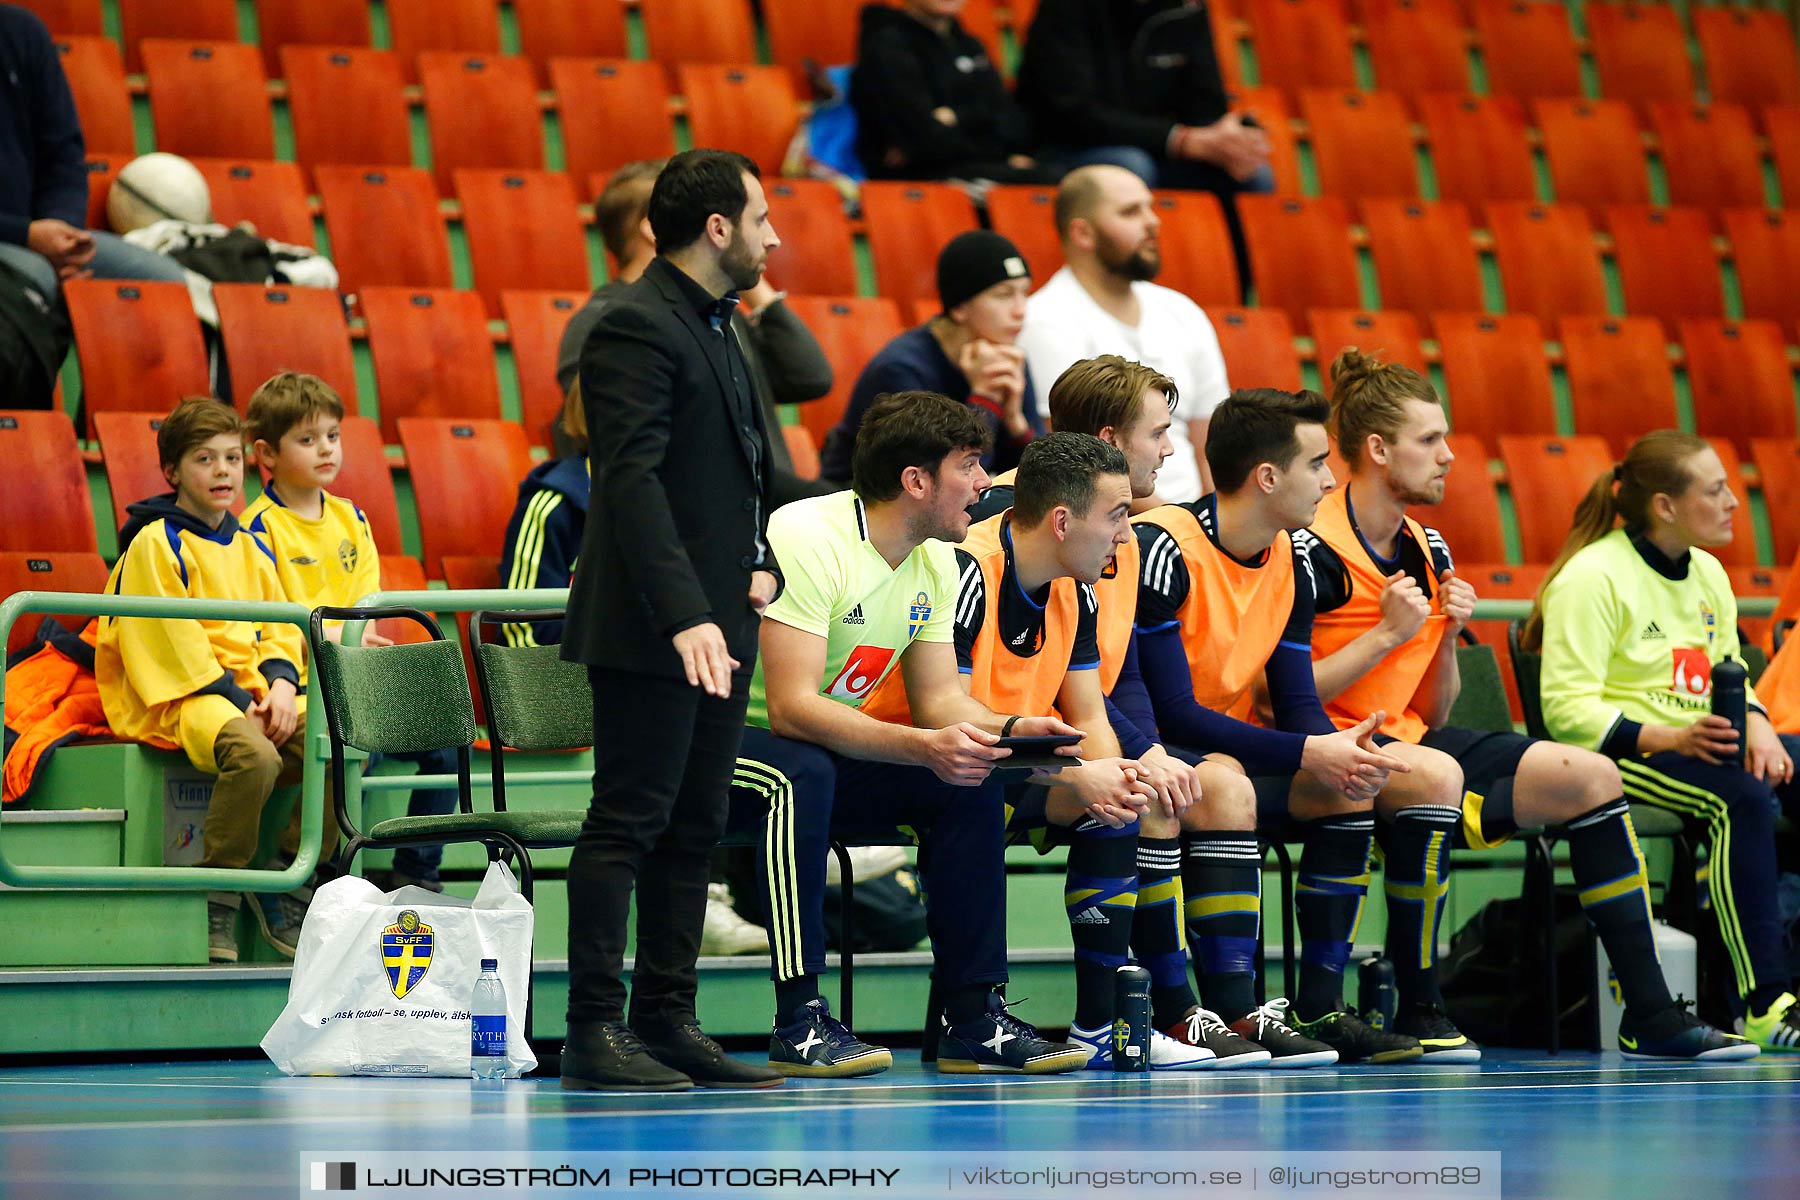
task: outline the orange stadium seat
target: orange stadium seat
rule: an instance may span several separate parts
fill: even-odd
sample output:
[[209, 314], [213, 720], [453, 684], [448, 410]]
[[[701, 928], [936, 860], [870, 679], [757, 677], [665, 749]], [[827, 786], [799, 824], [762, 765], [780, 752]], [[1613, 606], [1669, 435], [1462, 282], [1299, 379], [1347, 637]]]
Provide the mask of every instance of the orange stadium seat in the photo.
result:
[[1482, 311], [1484, 291], [1467, 208], [1458, 201], [1429, 202], [1397, 199], [1369, 199], [1360, 205], [1379, 284], [1381, 301], [1384, 308], [1412, 310], [1423, 318], [1432, 311]]
[[1420, 193], [1409, 118], [1399, 95], [1384, 92], [1326, 91], [1307, 89], [1300, 94], [1301, 112], [1308, 122], [1321, 193], [1352, 198], [1385, 197], [1415, 197]]
[[386, 0], [390, 45], [410, 83], [420, 78], [415, 72], [421, 54], [429, 52], [447, 52], [454, 55], [497, 56], [501, 51], [497, 1], [493, 0]]
[[107, 216], [107, 201], [110, 187], [120, 169], [133, 155], [127, 154], [116, 157], [90, 155], [86, 162], [88, 192], [87, 225], [90, 229], [106, 230], [110, 228]]
[[1580, 63], [1566, 8], [1555, 0], [1474, 0], [1474, 19], [1490, 93], [1524, 98], [1578, 96], [1582, 94]]
[[1467, 93], [1471, 87], [1467, 38], [1459, 0], [1361, 0], [1360, 10], [1378, 87], [1410, 97], [1425, 93]]
[[481, 297], [469, 291], [380, 287], [362, 291], [384, 438], [394, 441], [399, 419], [412, 416], [439, 418], [499, 418], [500, 408], [495, 359]]
[[282, 50], [289, 46], [340, 48], [365, 47], [371, 43], [371, 25], [367, 0], [306, 0], [302, 4], [290, 0], [256, 0], [258, 39], [265, 58], [265, 67], [272, 77], [283, 77]]
[[[0, 551], [0, 598], [9, 598], [15, 593], [29, 591], [101, 594], [105, 591], [109, 573], [105, 561], [95, 552], [36, 552]], [[57, 614], [25, 614], [13, 624], [7, 634], [6, 651], [9, 656], [32, 643], [43, 620]], [[75, 615], [62, 615], [57, 618], [65, 628], [78, 632], [92, 618]]]
[[1781, 326], [1770, 320], [1733, 321], [1683, 318], [1677, 326], [1684, 349], [1696, 432], [1708, 437], [1732, 439], [1740, 453], [1748, 454], [1753, 437], [1797, 437], [1793, 371], [1788, 359]]
[[1695, 79], [1689, 62], [1687, 36], [1677, 9], [1663, 4], [1621, 4], [1599, 3], [1585, 6], [1583, 12], [1603, 96], [1636, 103], [1659, 101], [1691, 103], [1695, 94]]
[[411, 159], [410, 119], [404, 94], [401, 64], [391, 52], [360, 48], [317, 46], [286, 46], [280, 52], [281, 69], [288, 86], [287, 106], [292, 124], [296, 159], [310, 168], [325, 164], [409, 166]]
[[552, 445], [551, 428], [563, 408], [564, 397], [557, 380], [559, 344], [573, 314], [587, 301], [587, 291], [509, 290], [501, 294], [501, 306], [509, 328], [510, 344], [518, 379], [523, 425], [532, 444], [548, 448]]
[[1328, 385], [1331, 365], [1339, 352], [1348, 347], [1355, 347], [1384, 361], [1400, 363], [1423, 373], [1429, 370], [1422, 348], [1421, 326], [1412, 313], [1401, 311], [1366, 311], [1351, 309], [1311, 309], [1307, 314], [1316, 349], [1316, 358], [1322, 383]]
[[790, 296], [788, 306], [816, 338], [833, 370], [833, 386], [828, 396], [797, 406], [799, 419], [821, 446], [827, 433], [842, 418], [852, 388], [868, 360], [905, 330], [898, 307], [891, 299]]
[[[1160, 237], [1162, 265], [1157, 282], [1181, 292], [1203, 306], [1235, 305], [1241, 302], [1242, 295], [1228, 228], [1219, 200], [1212, 193], [1196, 191], [1158, 191], [1153, 199], [1161, 222]], [[1033, 275], [1037, 285], [1047, 278]]]
[[[815, 0], [763, 0], [763, 18], [773, 61], [794, 70], [802, 70], [809, 64], [821, 67], [852, 63], [856, 60], [862, 6], [851, 4], [820, 4]], [[1018, 40], [1023, 45], [1022, 33]]]
[[656, 0], [639, 8], [647, 38], [649, 57], [671, 67], [685, 62], [752, 64], [756, 62], [755, 35], [749, 0]]
[[1649, 177], [1640, 132], [1630, 105], [1622, 101], [1573, 99], [1538, 99], [1531, 107], [1541, 133], [1557, 202], [1586, 204], [1595, 216], [1605, 205], [1650, 203]]
[[1518, 526], [1523, 560], [1528, 563], [1552, 563], [1567, 539], [1576, 507], [1600, 475], [1612, 471], [1616, 458], [1604, 438], [1592, 436], [1561, 437], [1533, 437], [1512, 435], [1500, 438], [1500, 455], [1504, 463]]
[[[500, 553], [487, 554], [445, 554], [436, 563], [448, 588], [457, 591], [495, 588], [499, 586]], [[475, 701], [478, 720], [486, 720], [473, 661], [471, 639], [469, 635], [471, 612], [463, 611], [454, 614], [471, 696]]]
[[1553, 435], [1557, 428], [1552, 375], [1544, 353], [1542, 328], [1530, 314], [1491, 315], [1461, 312], [1436, 314], [1434, 323], [1453, 428], [1460, 434], [1479, 436], [1491, 450], [1503, 434]]
[[1534, 201], [1538, 197], [1536, 177], [1523, 106], [1516, 98], [1430, 94], [1414, 99], [1427, 135], [1435, 170], [1439, 198], [1474, 203], [1492, 200]]
[[[173, 491], [161, 469], [155, 434], [169, 410], [118, 410], [95, 413], [92, 419], [93, 433], [99, 444], [111, 499], [114, 530], [121, 528], [126, 521], [128, 505]], [[241, 490], [230, 511], [241, 514], [247, 501]], [[253, 470], [246, 460], [245, 473], [247, 479]]]
[[447, 556], [500, 556], [505, 529], [516, 500], [518, 485], [533, 466], [524, 430], [516, 423], [494, 419], [479, 420], [406, 417], [399, 422], [400, 440], [406, 451], [409, 473], [418, 510], [423, 561], [428, 573]]
[[550, 60], [551, 85], [557, 94], [568, 172], [580, 180], [599, 172], [609, 172], [628, 162], [669, 157], [676, 152], [667, 73], [657, 63], [619, 59], [558, 58]]
[[1222, 79], [1229, 94], [1241, 92], [1244, 85], [1244, 78], [1241, 39], [1238, 32], [1240, 24], [1239, 0], [1222, 0], [1218, 3], [1204, 5], [1210, 25]]
[[624, 6], [617, 0], [600, 0], [596, 3], [578, 3], [571, 0], [512, 0], [512, 8], [518, 25], [521, 53], [535, 64], [540, 82], [548, 82], [551, 60], [558, 57], [626, 58], [629, 52]]
[[86, 153], [91, 157], [115, 154], [128, 158], [135, 152], [135, 135], [130, 96], [120, 54], [111, 39], [97, 36], [66, 36], [57, 38], [56, 46], [75, 104]]
[[1270, 387], [1293, 391], [1304, 386], [1300, 360], [1294, 346], [1294, 330], [1285, 312], [1276, 308], [1214, 308], [1207, 312], [1218, 338], [1232, 387]]
[[1249, 21], [1262, 84], [1289, 89], [1311, 88], [1346, 89], [1358, 86], [1345, 0], [1244, 0], [1244, 12]]
[[1456, 460], [1446, 477], [1444, 498], [1440, 504], [1428, 510], [1421, 510], [1421, 519], [1444, 535], [1454, 558], [1459, 555], [1482, 561], [1505, 561], [1505, 538], [1497, 491], [1488, 470], [1486, 448], [1480, 438], [1465, 434], [1451, 433], [1447, 439], [1448, 446]]
[[1771, 105], [1761, 109], [1758, 115], [1768, 139], [1770, 152], [1781, 194], [1784, 207], [1800, 208], [1800, 105]]
[[816, 295], [853, 295], [859, 290], [853, 237], [841, 194], [834, 185], [824, 180], [765, 178], [764, 185], [775, 230], [783, 244], [769, 260], [768, 275], [774, 287], [787, 292]]
[[1712, 99], [1747, 104], [1800, 104], [1800, 66], [1797, 62], [1794, 31], [1785, 12], [1776, 10], [1694, 6], [1690, 13], [1704, 63]]
[[[1788, 585], [1791, 569], [1787, 567], [1767, 567], [1756, 565], [1727, 565], [1726, 570], [1731, 581], [1733, 594], [1739, 597], [1764, 597], [1780, 599]], [[1771, 638], [1772, 617], [1747, 617], [1740, 610], [1738, 626], [1745, 644], [1755, 644], [1768, 649]]]
[[1620, 207], [1607, 208], [1606, 219], [1614, 240], [1614, 252], [1627, 312], [1659, 317], [1671, 327], [1681, 317], [1724, 317], [1724, 300], [1708, 215], [1698, 208]]
[[166, 412], [185, 396], [209, 394], [210, 382], [206, 351], [186, 286], [176, 283], [75, 279], [65, 283], [64, 294], [73, 328], [82, 381], [82, 404], [91, 428], [94, 413], [114, 410], [153, 408]]
[[1790, 438], [1756, 438], [1751, 441], [1752, 456], [1758, 470], [1777, 562], [1793, 562], [1800, 551], [1800, 443]]
[[1765, 318], [1785, 322], [1800, 319], [1800, 292], [1792, 283], [1800, 277], [1800, 212], [1733, 209], [1722, 214], [1727, 236], [1732, 246], [1744, 316], [1751, 318]]
[[1024, 256], [1031, 271], [1034, 287], [1041, 286], [1064, 262], [1054, 219], [1055, 188], [1034, 185], [996, 185], [989, 189], [985, 200], [990, 226], [1013, 242]]
[[93, 505], [73, 424], [63, 411], [0, 411], [0, 447], [6, 461], [30, 465], [31, 469], [0, 472], [0, 550], [93, 552], [97, 550]]
[[781, 433], [791, 459], [796, 477], [807, 480], [817, 480], [822, 472], [819, 451], [810, 431], [802, 424], [789, 424], [781, 427]]
[[454, 173], [456, 192], [463, 205], [463, 221], [476, 287], [484, 299], [490, 316], [500, 315], [500, 292], [511, 289], [548, 289], [585, 292], [591, 285], [585, 234], [578, 210], [574, 185], [566, 173], [542, 171], [459, 170]]
[[329, 490], [354, 502], [367, 518], [376, 547], [384, 557], [399, 554], [403, 547], [397, 499], [379, 425], [370, 417], [347, 414], [340, 425], [342, 460], [339, 475]]
[[187, 157], [240, 157], [262, 160], [274, 160], [273, 118], [261, 58], [255, 47], [235, 42], [198, 42], [150, 39], [141, 44], [157, 148]]
[[1302, 191], [1296, 138], [1291, 123], [1292, 111], [1281, 91], [1274, 88], [1239, 88], [1232, 106], [1233, 111], [1252, 115], [1266, 135], [1270, 144], [1270, 166], [1275, 178], [1275, 194], [1299, 196]]
[[314, 169], [334, 262], [340, 274], [340, 290], [351, 294], [371, 285], [450, 287], [452, 282], [448, 240], [438, 207], [438, 194], [429, 173], [419, 168], [399, 167], [322, 166]]
[[1312, 307], [1357, 308], [1362, 303], [1356, 255], [1350, 241], [1350, 217], [1346, 201], [1329, 197], [1307, 199], [1243, 194], [1237, 201], [1245, 233], [1258, 304], [1283, 308], [1298, 325], [1305, 320], [1305, 310]]
[[228, 225], [249, 222], [261, 236], [312, 248], [317, 242], [305, 182], [299, 165], [289, 162], [196, 158], [191, 160], [207, 183], [215, 221]]
[[1655, 429], [1677, 427], [1678, 421], [1674, 389], [1661, 322], [1649, 317], [1568, 317], [1560, 321], [1559, 334], [1564, 350], [1576, 432], [1604, 437], [1620, 457], [1639, 434]]
[[1754, 567], [1757, 562], [1756, 538], [1748, 504], [1739, 455], [1729, 438], [1707, 438], [1708, 442], [1719, 456], [1731, 488], [1743, 504], [1739, 517], [1734, 523], [1732, 541], [1724, 546], [1706, 548], [1728, 567]]
[[127, 70], [136, 73], [144, 71], [146, 62], [141, 53], [144, 39], [172, 39], [186, 41], [236, 43], [240, 36], [235, 0], [117, 0]]
[[1736, 104], [1697, 105], [1692, 102], [1665, 101], [1648, 104], [1650, 127], [1657, 135], [1671, 204], [1711, 207], [1761, 206], [1765, 198], [1757, 136], [1748, 110]]
[[102, 0], [19, 0], [23, 7], [37, 15], [45, 24], [53, 36], [59, 39], [72, 36], [104, 36]]
[[694, 145], [736, 150], [756, 162], [765, 178], [779, 177], [786, 152], [800, 121], [799, 103], [789, 71], [780, 67], [683, 63], [678, 69], [679, 89], [686, 99], [688, 121]]
[[[380, 585], [383, 591], [423, 591], [427, 589], [427, 580], [422, 566], [417, 559], [397, 552], [390, 554], [383, 551], [380, 558]], [[402, 618], [387, 618], [376, 623], [377, 633], [398, 644], [415, 644], [431, 640], [430, 634], [418, 622]]]
[[337, 293], [327, 289], [249, 284], [217, 283], [214, 290], [226, 360], [230, 369], [233, 398], [240, 413], [246, 410], [251, 394], [262, 382], [280, 371], [291, 370], [319, 376], [339, 393], [349, 413], [358, 410], [354, 364], [342, 304]]
[[[1481, 563], [1454, 558], [1457, 574], [1472, 584], [1479, 599], [1533, 600], [1547, 570], [1547, 564], [1508, 565], [1497, 562]], [[1499, 661], [1501, 675], [1515, 723], [1523, 721], [1506, 633], [1508, 621], [1495, 619], [1470, 621], [1468, 628], [1480, 641], [1493, 649]], [[1451, 548], [1453, 558], [1459, 549], [1453, 542]]]
[[863, 212], [880, 295], [903, 301], [936, 298], [936, 263], [939, 252], [957, 234], [977, 227], [976, 212], [967, 194], [950, 184], [871, 181], [861, 187]]
[[517, 57], [468, 55], [444, 51], [421, 52], [418, 61], [437, 183], [446, 192], [453, 188], [452, 175], [457, 168], [480, 167], [539, 170], [544, 166], [544, 131], [531, 64]]
[[1547, 324], [1566, 314], [1601, 314], [1607, 311], [1606, 286], [1587, 213], [1578, 205], [1541, 205], [1518, 202], [1499, 202], [1486, 205], [1486, 217], [1505, 295], [1507, 312], [1527, 312]]

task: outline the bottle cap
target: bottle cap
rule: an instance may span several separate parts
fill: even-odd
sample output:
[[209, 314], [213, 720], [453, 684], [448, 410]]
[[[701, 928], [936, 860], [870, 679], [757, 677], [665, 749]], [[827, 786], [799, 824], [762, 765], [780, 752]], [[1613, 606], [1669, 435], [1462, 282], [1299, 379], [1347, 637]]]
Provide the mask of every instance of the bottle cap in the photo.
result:
[[493, 971], [497, 972], [497, 959], [487, 958], [481, 959], [481, 971], [486, 972]]

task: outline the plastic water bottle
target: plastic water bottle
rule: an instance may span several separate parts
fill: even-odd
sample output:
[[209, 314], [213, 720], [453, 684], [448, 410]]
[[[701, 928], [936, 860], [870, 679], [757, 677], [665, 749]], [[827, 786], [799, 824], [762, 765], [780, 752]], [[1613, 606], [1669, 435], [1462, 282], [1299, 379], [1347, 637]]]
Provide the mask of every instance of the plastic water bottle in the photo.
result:
[[1745, 759], [1747, 724], [1747, 673], [1743, 664], [1727, 658], [1715, 665], [1711, 672], [1712, 713], [1730, 722], [1736, 731], [1738, 740], [1736, 752], [1724, 758], [1742, 767]]
[[471, 1005], [471, 1072], [474, 1078], [495, 1080], [505, 1078], [508, 1060], [506, 999], [503, 985], [498, 975], [496, 959], [481, 959], [481, 973], [474, 987]]
[[1140, 967], [1127, 965], [1118, 968], [1115, 977], [1115, 1017], [1113, 1033], [1113, 1070], [1123, 1072], [1141, 1072], [1150, 1070], [1151, 992], [1152, 977], [1148, 971]]

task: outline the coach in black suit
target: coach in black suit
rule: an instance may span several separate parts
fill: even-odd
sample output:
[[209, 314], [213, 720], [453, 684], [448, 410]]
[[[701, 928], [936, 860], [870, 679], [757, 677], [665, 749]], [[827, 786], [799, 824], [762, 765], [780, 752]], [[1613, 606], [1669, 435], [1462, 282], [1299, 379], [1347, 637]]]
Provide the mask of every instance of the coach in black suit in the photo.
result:
[[[594, 799], [569, 866], [570, 950], [569, 1036], [562, 1061], [563, 1087], [678, 1090], [693, 1086], [769, 1086], [783, 1081], [773, 1069], [734, 1061], [701, 1031], [695, 1018], [696, 965], [707, 896], [709, 856], [724, 825], [728, 791], [743, 729], [761, 611], [776, 595], [780, 575], [765, 539], [769, 442], [729, 320], [738, 292], [759, 282], [768, 253], [779, 245], [755, 164], [737, 154], [699, 149], [672, 158], [654, 185], [647, 213], [660, 253], [603, 314], [580, 354], [580, 382], [589, 432], [593, 495], [561, 643], [563, 658], [587, 664], [595, 701]], [[636, 961], [628, 1026], [622, 973], [628, 906], [635, 885], [638, 902]]]

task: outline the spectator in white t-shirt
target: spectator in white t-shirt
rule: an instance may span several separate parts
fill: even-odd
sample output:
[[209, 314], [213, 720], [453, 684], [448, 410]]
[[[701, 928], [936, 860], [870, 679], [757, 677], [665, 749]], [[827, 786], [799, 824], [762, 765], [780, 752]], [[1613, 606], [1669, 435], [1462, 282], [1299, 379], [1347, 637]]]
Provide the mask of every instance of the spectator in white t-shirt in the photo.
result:
[[1180, 396], [1170, 434], [1175, 450], [1159, 473], [1156, 502], [1189, 502], [1212, 490], [1203, 452], [1210, 413], [1231, 391], [1214, 327], [1200, 307], [1182, 293], [1150, 283], [1161, 268], [1158, 219], [1148, 187], [1132, 171], [1100, 164], [1072, 171], [1061, 183], [1055, 205], [1055, 218], [1066, 263], [1030, 298], [1019, 344], [1024, 348], [1031, 376], [1047, 388], [1074, 362], [1108, 353], [1143, 363], [1175, 381]]

